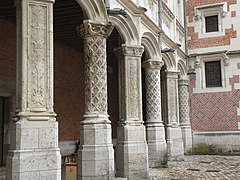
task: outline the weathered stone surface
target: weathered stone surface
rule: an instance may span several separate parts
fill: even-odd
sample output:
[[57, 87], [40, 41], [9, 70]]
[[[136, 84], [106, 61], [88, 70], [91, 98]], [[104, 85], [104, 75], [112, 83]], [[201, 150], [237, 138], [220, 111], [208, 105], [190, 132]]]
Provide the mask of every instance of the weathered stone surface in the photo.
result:
[[84, 49], [85, 71], [85, 108], [84, 121], [81, 122], [80, 127], [80, 144], [78, 154], [78, 178], [81, 179], [113, 179], [114, 177], [114, 154], [112, 142], [112, 136], [111, 123], [107, 111], [107, 73], [106, 50], [106, 39], [114, 28], [109, 24], [99, 23], [86, 20], [81, 26], [77, 27], [77, 31], [84, 39]]

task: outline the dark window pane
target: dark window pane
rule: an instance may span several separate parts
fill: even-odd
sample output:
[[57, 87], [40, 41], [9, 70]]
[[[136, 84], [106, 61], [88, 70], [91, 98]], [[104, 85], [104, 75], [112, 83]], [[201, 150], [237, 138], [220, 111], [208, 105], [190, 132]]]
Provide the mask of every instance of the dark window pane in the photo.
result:
[[216, 16], [211, 16], [205, 17], [206, 32], [214, 32], [218, 31], [218, 15], [214, 15]]
[[221, 66], [220, 61], [214, 61], [210, 62], [205, 62], [205, 67], [206, 83], [206, 87], [220, 87], [222, 86], [221, 79]]

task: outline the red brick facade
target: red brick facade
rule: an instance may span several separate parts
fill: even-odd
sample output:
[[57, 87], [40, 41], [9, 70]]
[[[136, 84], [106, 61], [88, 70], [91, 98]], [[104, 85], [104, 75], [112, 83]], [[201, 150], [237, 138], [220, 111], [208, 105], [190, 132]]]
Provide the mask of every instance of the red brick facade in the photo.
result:
[[[230, 40], [237, 37], [237, 33], [235, 29], [232, 27], [228, 29], [224, 29], [225, 35], [221, 36], [205, 38], [199, 38], [199, 34], [195, 32], [195, 27], [189, 27], [188, 30], [188, 37], [191, 39], [188, 41], [188, 45], [189, 49], [193, 49], [210, 47], [214, 47], [221, 46], [230, 45]], [[236, 11], [231, 11], [230, 9], [230, 5], [235, 4], [238, 2], [235, 0], [207, 0], [209, 1], [201, 0], [193, 0], [191, 1], [187, 1], [186, 7], [187, 11], [186, 13], [187, 15], [187, 21], [188, 23], [192, 23], [194, 19], [195, 13], [195, 7], [204, 5], [208, 5], [216, 3], [227, 2], [227, 11], [231, 13], [231, 17], [236, 17]]]
[[15, 77], [16, 75], [16, 29], [14, 23], [9, 22], [4, 19], [0, 18], [0, 76], [11, 77]]
[[191, 111], [190, 116], [192, 124], [192, 129], [198, 131], [211, 131], [234, 130], [238, 130], [238, 123], [240, 119], [237, 115], [237, 108], [239, 107], [239, 103], [240, 91], [235, 89], [234, 84], [240, 82], [240, 76], [234, 76], [229, 80], [233, 90], [229, 92], [223, 92], [201, 93], [195, 93], [194, 95], [192, 91], [195, 86], [196, 81], [194, 75], [191, 75], [190, 80], [190, 87], [189, 85], [190, 92], [190, 101]]

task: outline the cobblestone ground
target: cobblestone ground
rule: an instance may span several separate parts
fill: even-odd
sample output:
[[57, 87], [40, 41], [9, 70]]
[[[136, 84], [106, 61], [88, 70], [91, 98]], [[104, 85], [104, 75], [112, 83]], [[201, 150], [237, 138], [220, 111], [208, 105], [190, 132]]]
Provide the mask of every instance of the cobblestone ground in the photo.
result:
[[214, 156], [185, 156], [184, 161], [180, 161], [176, 162], [172, 161], [168, 163], [168, 168], [158, 168], [150, 169], [150, 179], [153, 180], [240, 180], [240, 156]]

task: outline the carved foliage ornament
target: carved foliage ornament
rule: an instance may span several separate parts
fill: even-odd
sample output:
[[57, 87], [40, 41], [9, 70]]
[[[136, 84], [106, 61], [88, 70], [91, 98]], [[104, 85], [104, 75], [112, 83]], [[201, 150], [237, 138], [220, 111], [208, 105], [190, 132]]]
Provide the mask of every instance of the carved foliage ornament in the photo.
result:
[[165, 63], [161, 60], [150, 60], [143, 62], [143, 65], [146, 70], [149, 69], [161, 69], [161, 68], [164, 64]]
[[29, 68], [30, 75], [29, 73], [30, 85], [30, 96], [31, 100], [30, 100], [29, 104], [31, 108], [43, 108], [46, 104], [45, 100], [46, 98], [46, 79], [47, 71], [46, 73], [47, 57], [47, 40], [46, 42], [47, 36], [47, 7], [38, 5], [30, 4], [29, 11], [31, 15], [30, 24], [30, 28], [29, 26], [30, 31], [31, 45], [29, 64]]
[[78, 35], [84, 38], [88, 37], [89, 36], [101, 36], [105, 38], [107, 38], [111, 33], [114, 27], [109, 23], [107, 24], [105, 24], [94, 22], [87, 20], [88, 21], [83, 21], [85, 22], [81, 25], [76, 27], [76, 29], [78, 33]]
[[122, 46], [124, 55], [129, 56], [137, 57], [141, 57], [144, 51], [144, 47], [142, 46]]

